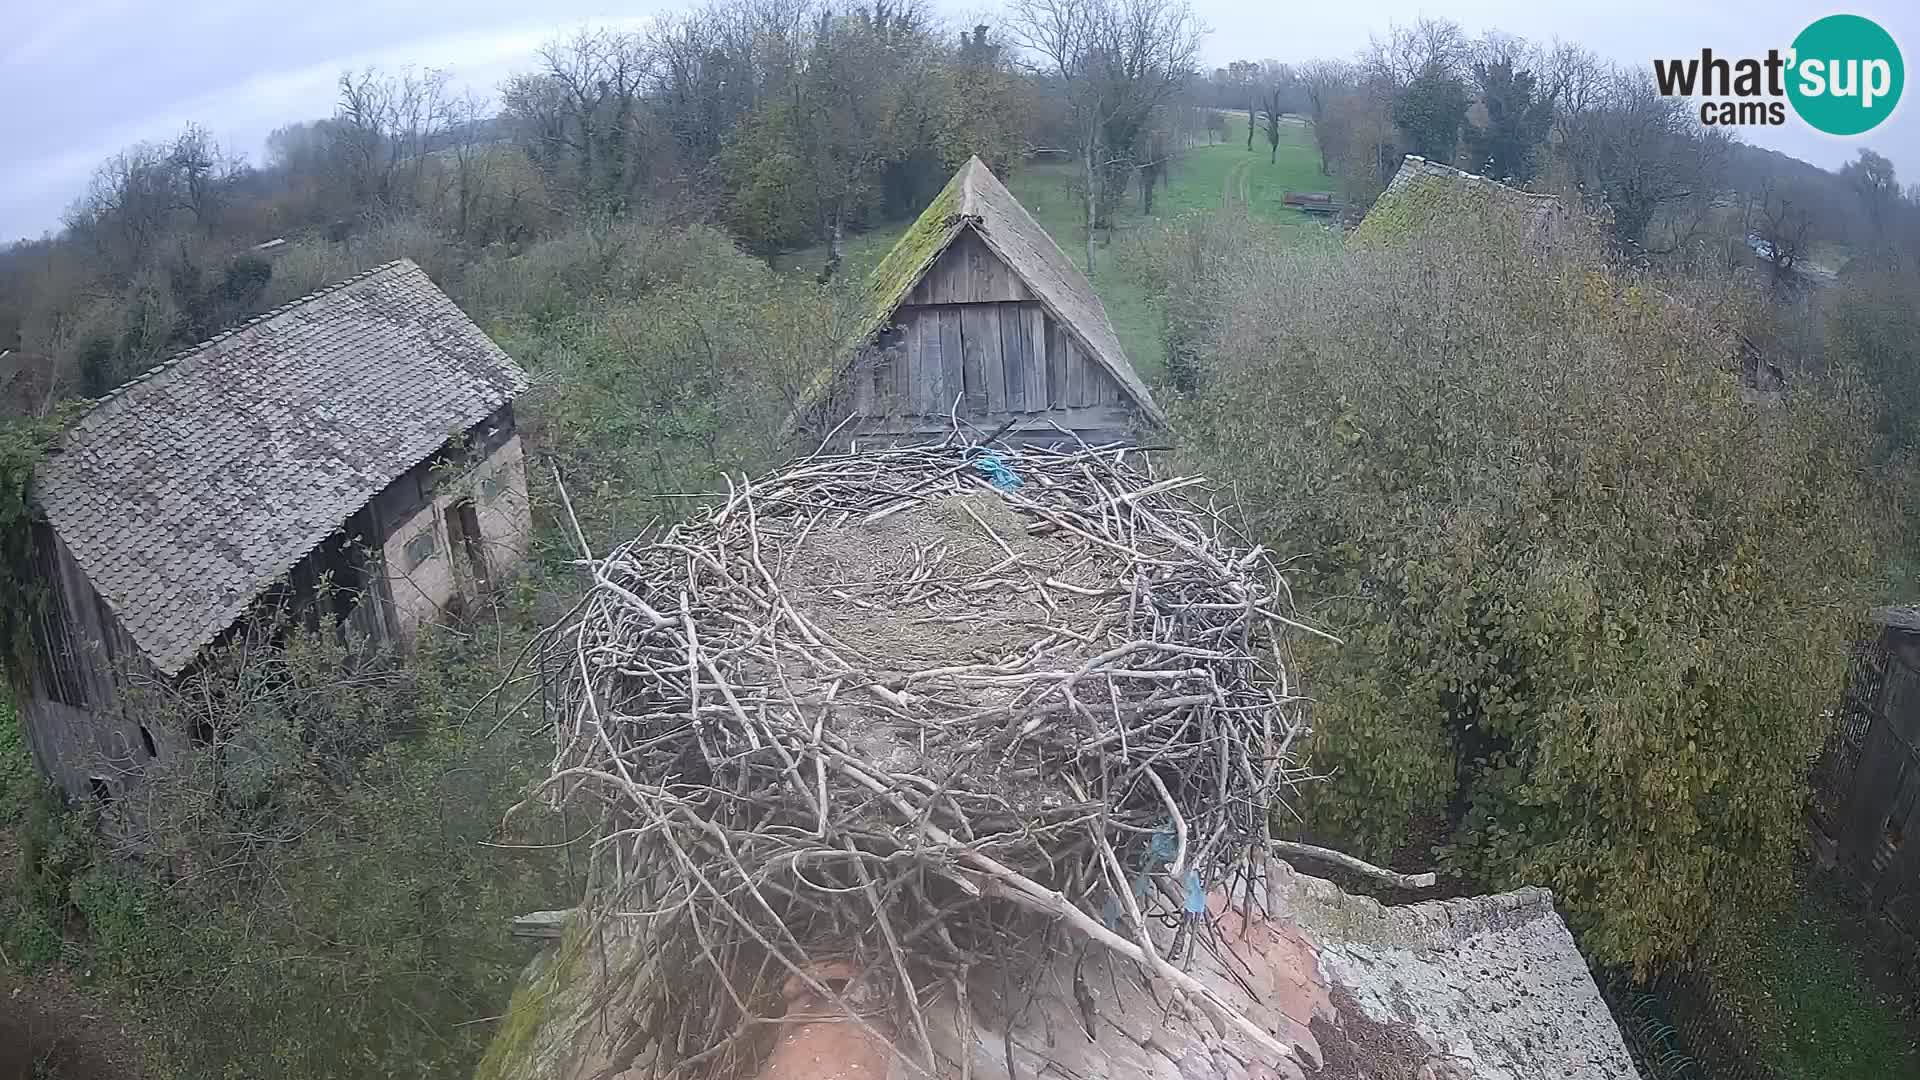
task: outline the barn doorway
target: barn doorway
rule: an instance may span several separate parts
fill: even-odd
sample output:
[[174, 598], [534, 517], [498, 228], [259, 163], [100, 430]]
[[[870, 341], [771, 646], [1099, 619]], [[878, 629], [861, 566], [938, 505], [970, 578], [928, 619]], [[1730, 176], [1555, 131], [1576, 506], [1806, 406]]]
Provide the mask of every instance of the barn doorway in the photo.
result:
[[478, 523], [476, 506], [472, 500], [463, 500], [448, 507], [445, 512], [446, 524], [450, 545], [457, 557], [463, 559], [467, 572], [477, 591], [484, 591], [490, 587], [490, 577], [485, 556], [483, 537]]

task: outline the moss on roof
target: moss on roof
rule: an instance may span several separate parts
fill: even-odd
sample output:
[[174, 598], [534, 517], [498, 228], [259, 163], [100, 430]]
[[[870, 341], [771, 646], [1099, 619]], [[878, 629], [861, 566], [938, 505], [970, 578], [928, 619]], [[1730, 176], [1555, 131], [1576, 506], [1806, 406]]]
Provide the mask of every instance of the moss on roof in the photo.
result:
[[883, 327], [899, 304], [945, 247], [958, 229], [967, 169], [962, 167], [933, 199], [901, 238], [869, 275], [867, 285], [870, 301], [863, 337]]
[[1543, 214], [1550, 213], [1557, 202], [1553, 196], [1524, 192], [1493, 180], [1409, 155], [1390, 184], [1349, 237], [1354, 244], [1394, 244], [1429, 228], [1460, 222], [1484, 223], [1489, 215], [1512, 213], [1511, 224], [1530, 232]]
[[1479, 185], [1452, 183], [1438, 177], [1422, 176], [1411, 183], [1397, 186], [1382, 195], [1352, 234], [1353, 241], [1360, 243], [1395, 242], [1404, 239], [1436, 222], [1466, 214], [1482, 212], [1490, 202], [1490, 193]]

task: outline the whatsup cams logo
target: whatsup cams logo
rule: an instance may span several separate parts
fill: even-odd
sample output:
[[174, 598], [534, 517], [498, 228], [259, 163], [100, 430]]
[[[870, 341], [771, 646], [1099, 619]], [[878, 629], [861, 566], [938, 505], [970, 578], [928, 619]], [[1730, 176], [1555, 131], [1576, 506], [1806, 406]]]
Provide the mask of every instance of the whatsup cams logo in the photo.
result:
[[1849, 136], [1868, 132], [1892, 114], [1905, 84], [1902, 56], [1891, 35], [1873, 21], [1855, 14], [1828, 15], [1804, 28], [1786, 50], [1770, 49], [1763, 58], [1729, 59], [1705, 47], [1697, 57], [1654, 61], [1656, 84], [1664, 97], [1703, 97], [1698, 114], [1703, 125], [1785, 125], [1788, 105], [1808, 125], [1830, 135]]

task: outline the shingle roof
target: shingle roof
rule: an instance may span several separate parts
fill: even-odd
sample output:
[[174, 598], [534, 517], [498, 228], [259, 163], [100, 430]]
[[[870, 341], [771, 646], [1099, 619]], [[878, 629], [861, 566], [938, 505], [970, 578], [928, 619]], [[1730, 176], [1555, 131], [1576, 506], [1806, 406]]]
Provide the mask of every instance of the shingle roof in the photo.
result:
[[1336, 1024], [1314, 1029], [1324, 1058], [1344, 1037], [1364, 1044], [1366, 1028], [1393, 1030], [1415, 1063], [1446, 1059], [1458, 1070], [1438, 1073], [1501, 1080], [1546, 1076], [1596, 1080], [1639, 1080], [1621, 1032], [1572, 936], [1544, 888], [1525, 887], [1512, 892], [1391, 906], [1346, 893], [1333, 883], [1270, 862], [1274, 872], [1273, 897], [1288, 914], [1317, 961], [1318, 974], [1332, 993]]
[[[1008, 979], [1024, 988], [1020, 1016], [983, 1023], [977, 997], [972, 1015], [960, 1014], [962, 996], [944, 995], [926, 1004], [926, 1028], [935, 1052], [937, 1080], [1009, 1080], [1008, 1062], [1019, 1077], [1048, 1072], [1090, 1080], [1178, 1077], [1182, 1080], [1346, 1080], [1358, 1076], [1411, 1076], [1481, 1080], [1640, 1080], [1625, 1040], [1571, 935], [1543, 888], [1387, 907], [1271, 859], [1263, 899], [1213, 894], [1205, 945], [1180, 960], [1183, 970], [1296, 1051], [1278, 1061], [1198, 1009], [1170, 1009], [1146, 980], [1070, 945], [1015, 963], [1004, 957], [985, 957], [974, 971], [989, 986]], [[622, 987], [604, 984], [599, 972], [624, 970], [658, 945], [645, 934], [611, 919], [592, 932], [609, 957], [607, 964], [568, 964], [565, 944], [540, 958], [517, 996], [538, 993], [545, 1006], [541, 1024], [489, 1052], [503, 1078], [554, 1076], [554, 1061], [603, 1058], [617, 1049], [617, 1027], [595, 1021]], [[814, 998], [808, 1020], [788, 1031], [755, 1075], [764, 1080], [800, 1075], [885, 1073], [888, 1053], [877, 1025], [858, 1030], [832, 1004]], [[1251, 899], [1270, 914], [1245, 920], [1242, 906]], [[898, 1050], [911, 1057], [918, 1044], [897, 1031]], [[1172, 944], [1172, 928], [1153, 927], [1162, 949]], [[1083, 967], [1091, 1001], [1078, 994]]]
[[1428, 226], [1478, 214], [1510, 215], [1532, 242], [1543, 242], [1552, 235], [1556, 216], [1563, 212], [1561, 200], [1556, 195], [1526, 192], [1496, 181], [1414, 155], [1407, 155], [1388, 186], [1352, 233], [1356, 241], [1396, 240]]
[[179, 354], [104, 398], [72, 425], [35, 477], [34, 495], [80, 567], [149, 660], [164, 674], [176, 674], [268, 588], [384, 487], [526, 388], [526, 376], [415, 264], [400, 259], [257, 318]]
[[1120, 383], [1148, 416], [1163, 424], [1166, 419], [1126, 356], [1102, 304], [1085, 275], [1069, 259], [1050, 236], [976, 155], [963, 165], [871, 275], [869, 286], [872, 296], [872, 330], [879, 330], [939, 257], [967, 227], [974, 229], [1093, 357]]

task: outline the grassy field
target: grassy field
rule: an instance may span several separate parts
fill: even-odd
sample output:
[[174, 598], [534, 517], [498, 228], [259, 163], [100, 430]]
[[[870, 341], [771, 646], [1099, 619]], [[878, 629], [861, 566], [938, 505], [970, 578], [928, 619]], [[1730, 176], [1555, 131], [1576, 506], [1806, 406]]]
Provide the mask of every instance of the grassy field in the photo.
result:
[[1889, 971], [1874, 979], [1877, 949], [1858, 909], [1841, 895], [1831, 881], [1819, 876], [1802, 881], [1797, 906], [1775, 916], [1753, 914], [1724, 929], [1719, 945], [1706, 958], [1713, 985], [1753, 1043], [1783, 1077], [1806, 1080], [1828, 1077], [1920, 1077], [1920, 1033], [1904, 1015], [1920, 1004], [1901, 1000], [1901, 978]]
[[[1141, 276], [1143, 229], [1188, 213], [1243, 207], [1250, 218], [1278, 227], [1282, 234], [1317, 235], [1328, 227], [1321, 221], [1281, 206], [1286, 191], [1328, 189], [1332, 181], [1321, 175], [1310, 129], [1303, 123], [1284, 123], [1277, 153], [1271, 153], [1263, 133], [1256, 135], [1254, 151], [1246, 150], [1246, 117], [1229, 115], [1226, 142], [1191, 147], [1173, 164], [1166, 187], [1156, 193], [1153, 215], [1142, 214], [1138, 191], [1130, 191], [1116, 218], [1112, 236], [1100, 238], [1092, 280], [1127, 354], [1144, 379], [1154, 383], [1165, 369], [1160, 309]], [[1075, 188], [1076, 164], [1028, 164], [1003, 180], [1076, 265], [1085, 267], [1084, 205]], [[900, 222], [851, 237], [845, 243], [845, 273], [862, 277], [883, 257], [910, 222]], [[824, 260], [823, 249], [814, 248], [781, 256], [777, 265], [796, 273], [817, 273]]]

